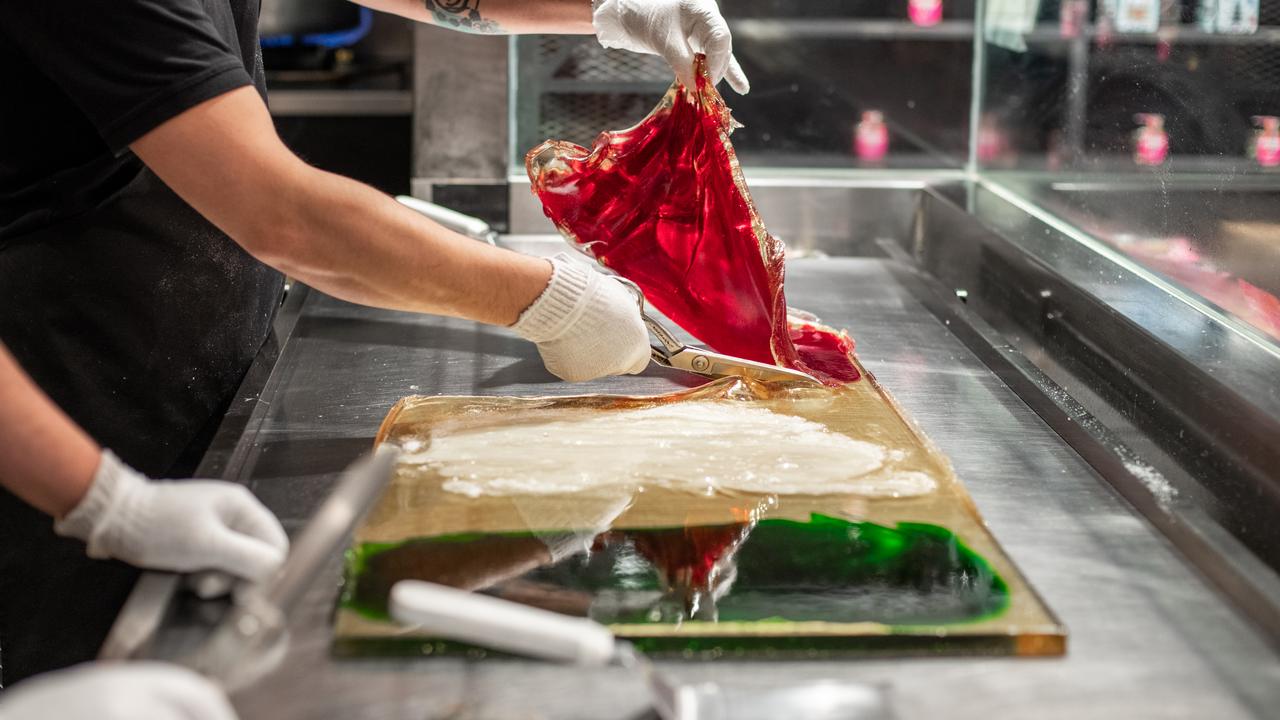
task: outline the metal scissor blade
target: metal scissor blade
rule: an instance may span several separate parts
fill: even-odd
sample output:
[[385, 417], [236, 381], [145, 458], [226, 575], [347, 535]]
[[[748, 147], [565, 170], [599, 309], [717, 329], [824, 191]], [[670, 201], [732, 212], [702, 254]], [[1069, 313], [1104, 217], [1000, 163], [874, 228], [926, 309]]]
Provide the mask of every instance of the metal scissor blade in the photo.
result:
[[660, 365], [679, 369], [714, 378], [733, 376], [772, 382], [796, 382], [821, 385], [820, 381], [805, 373], [764, 363], [739, 358], [685, 345], [659, 321], [645, 312], [645, 297], [639, 286], [626, 278], [614, 277], [635, 294], [643, 321], [650, 333], [658, 339], [660, 344], [651, 346], [651, 359]]
[[822, 384], [817, 379], [805, 373], [790, 369], [730, 356], [699, 348], [686, 346], [675, 353], [665, 354], [654, 348], [653, 357], [661, 364], [671, 367], [711, 377], [737, 376], [760, 381], [773, 382], [797, 382], [818, 385]]

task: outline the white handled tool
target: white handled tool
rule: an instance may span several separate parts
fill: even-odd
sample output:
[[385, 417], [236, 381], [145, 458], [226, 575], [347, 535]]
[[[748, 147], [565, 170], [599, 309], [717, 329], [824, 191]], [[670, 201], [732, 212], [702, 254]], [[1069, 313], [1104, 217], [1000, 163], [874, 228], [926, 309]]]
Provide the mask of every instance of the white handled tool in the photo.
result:
[[880, 688], [863, 684], [823, 680], [763, 688], [757, 683], [728, 686], [710, 681], [687, 686], [670, 681], [627, 641], [616, 640], [607, 627], [592, 621], [422, 581], [404, 579], [393, 586], [390, 596], [390, 614], [400, 623], [419, 627], [433, 636], [544, 659], [597, 666], [615, 664], [643, 676], [649, 687], [654, 709], [662, 720], [773, 720], [780, 717], [803, 717], [809, 720], [888, 720], [892, 717]]
[[606, 665], [615, 659], [618, 644], [609, 629], [596, 622], [432, 583], [404, 579], [393, 586], [390, 596], [390, 614], [398, 622], [419, 627], [433, 636], [549, 660], [587, 665]]
[[488, 223], [481, 219], [467, 215], [443, 206], [430, 202], [408, 196], [396, 196], [398, 202], [433, 220], [450, 229], [472, 238], [486, 242], [492, 245], [496, 244], [497, 234]]

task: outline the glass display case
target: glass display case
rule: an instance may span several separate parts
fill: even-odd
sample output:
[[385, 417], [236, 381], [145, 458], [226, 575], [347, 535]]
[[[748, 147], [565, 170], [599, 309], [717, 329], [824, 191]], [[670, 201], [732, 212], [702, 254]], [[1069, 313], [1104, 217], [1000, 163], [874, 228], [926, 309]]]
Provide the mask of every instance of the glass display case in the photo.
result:
[[1095, 5], [1067, 0], [1059, 4], [990, 4], [1009, 12], [988, 14], [984, 25], [983, 86], [974, 156], [975, 170], [1184, 292], [1253, 337], [1273, 345], [1280, 341], [1280, 210], [1280, 118], [1280, 5], [1245, 1], [1203, 2], [1118, 1]]
[[[1132, 446], [1164, 459], [1165, 504], [1187, 508], [1172, 513], [1203, 538], [1226, 530], [1243, 578], [1267, 577], [1269, 572], [1247, 565], [1255, 558], [1280, 569], [1280, 544], [1270, 527], [1280, 493], [1279, 466], [1271, 456], [1280, 408], [1280, 125], [1280, 4], [1245, 0], [1129, 0], [1036, 2], [991, 0], [984, 8], [975, 56], [980, 93], [974, 99], [977, 126], [968, 166], [977, 188], [967, 199], [974, 214], [1058, 278], [1064, 285], [1009, 283], [1002, 291], [1024, 308], [1021, 320], [1003, 324], [1013, 341], [1039, 337], [1042, 367], [1080, 397], [1095, 396]], [[1235, 562], [1218, 557], [1201, 561], [1209, 574]]]

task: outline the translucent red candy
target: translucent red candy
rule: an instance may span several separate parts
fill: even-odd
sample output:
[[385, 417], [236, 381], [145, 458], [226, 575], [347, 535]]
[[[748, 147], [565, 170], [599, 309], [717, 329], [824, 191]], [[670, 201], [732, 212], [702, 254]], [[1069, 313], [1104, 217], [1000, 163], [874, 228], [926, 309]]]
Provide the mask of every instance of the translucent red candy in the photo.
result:
[[1248, 314], [1238, 313], [1255, 326], [1267, 332], [1274, 337], [1280, 339], [1280, 298], [1242, 279], [1237, 279], [1238, 288], [1250, 312]]
[[637, 551], [657, 568], [665, 583], [671, 586], [683, 586], [690, 590], [711, 592], [712, 571], [749, 535], [753, 522], [732, 525], [712, 526], [694, 526], [631, 534]]
[[728, 136], [736, 126], [722, 98], [710, 83], [700, 56], [696, 92], [674, 84], [656, 108], [641, 122], [628, 130], [601, 133], [590, 150], [566, 141], [549, 140], [530, 151], [525, 160], [533, 188], [546, 213], [568, 240], [644, 290], [647, 301], [671, 320], [716, 351], [756, 361], [773, 363], [807, 372], [832, 385], [855, 381], [861, 376], [853, 358], [853, 342], [846, 333], [805, 321], [789, 321], [784, 293], [784, 246], [764, 228], [751, 199]]

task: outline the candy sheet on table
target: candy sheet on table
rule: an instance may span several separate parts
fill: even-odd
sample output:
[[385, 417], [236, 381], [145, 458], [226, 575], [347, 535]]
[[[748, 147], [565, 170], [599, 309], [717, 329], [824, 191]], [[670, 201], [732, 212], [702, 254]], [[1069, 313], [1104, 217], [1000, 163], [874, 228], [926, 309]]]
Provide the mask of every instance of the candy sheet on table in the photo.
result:
[[[349, 550], [343, 601], [336, 617], [335, 648], [340, 654], [367, 655], [450, 651], [455, 648], [393, 625], [386, 617], [386, 598], [392, 583], [407, 578], [431, 580], [599, 621], [651, 651], [756, 652], [865, 651], [1036, 654], [1063, 653], [1066, 634], [988, 532], [968, 495], [948, 464], [869, 375], [841, 388], [782, 387], [726, 378], [695, 389], [651, 397], [587, 396], [548, 398], [486, 397], [409, 397], [391, 410], [377, 439], [404, 449], [393, 479]], [[656, 441], [644, 423], [600, 437], [578, 437], [581, 459], [563, 463], [564, 428], [591, 428], [590, 417], [711, 405], [721, 422], [695, 429], [689, 443], [679, 437], [690, 429], [673, 425], [668, 439]], [[733, 416], [765, 412], [779, 416], [784, 425], [804, 432], [766, 442], [732, 422]], [[877, 454], [856, 453], [844, 479], [821, 454], [796, 446], [824, 439], [834, 446], [856, 443], [880, 449]], [[825, 492], [786, 465], [801, 456], [830, 486]], [[760, 485], [745, 483], [737, 453], [753, 456]], [[495, 448], [493, 456], [455, 451], [477, 444]], [[674, 464], [662, 455], [668, 450], [688, 460]], [[763, 491], [770, 481], [781, 478], [777, 493]], [[546, 470], [564, 464], [567, 478]], [[510, 463], [522, 455], [527, 473]]]

